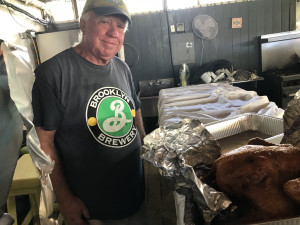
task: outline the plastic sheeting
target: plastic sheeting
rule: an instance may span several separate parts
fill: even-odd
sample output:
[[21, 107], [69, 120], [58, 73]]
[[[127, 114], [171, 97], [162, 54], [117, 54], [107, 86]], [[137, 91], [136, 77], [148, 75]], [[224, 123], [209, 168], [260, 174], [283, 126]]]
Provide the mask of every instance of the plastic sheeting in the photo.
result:
[[0, 116], [1, 120], [0, 125], [0, 173], [0, 218], [1, 216], [1, 209], [5, 206], [6, 202], [10, 188], [11, 183], [16, 165], [18, 159], [23, 137], [22, 134], [23, 123], [21, 118], [13, 101], [11, 100], [8, 85], [8, 79], [6, 75], [0, 75]]
[[14, 43], [2, 43], [1, 48], [3, 50], [8, 76], [8, 82], [10, 91], [10, 95], [16, 106], [22, 118], [27, 130], [26, 142], [29, 150], [29, 152], [34, 164], [39, 170], [41, 178], [41, 192], [39, 213], [41, 225], [49, 225], [56, 224], [55, 220], [49, 218], [53, 211], [53, 205], [55, 199], [49, 174], [50, 174], [54, 167], [54, 162], [41, 150], [39, 140], [38, 138], [32, 122], [33, 116], [31, 104], [31, 92], [34, 79], [34, 70], [35, 66], [31, 63], [35, 61], [32, 54], [28, 49], [31, 47], [28, 39], [21, 40], [17, 40], [18, 44]]
[[159, 94], [158, 108], [159, 118], [159, 126], [165, 126], [179, 122], [186, 118], [194, 119], [198, 119], [204, 124], [205, 124], [245, 113], [255, 113], [261, 115], [265, 115], [279, 118], [283, 117], [284, 110], [278, 107], [274, 102], [270, 102], [267, 96], [258, 96], [255, 91], [249, 91], [224, 83], [212, 83], [210, 84], [203, 84], [191, 86], [166, 89], [161, 90]]

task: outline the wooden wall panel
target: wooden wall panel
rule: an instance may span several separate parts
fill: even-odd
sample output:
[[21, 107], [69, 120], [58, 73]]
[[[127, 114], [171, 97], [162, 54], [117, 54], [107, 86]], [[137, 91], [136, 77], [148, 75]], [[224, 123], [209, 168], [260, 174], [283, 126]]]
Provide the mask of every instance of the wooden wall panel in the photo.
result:
[[185, 32], [188, 33], [193, 32], [192, 27], [192, 22], [188, 23], [185, 21], [192, 21], [194, 17], [192, 15], [192, 9], [191, 9], [182, 10], [185, 12], [184, 15], [185, 20], [183, 20], [185, 24]]
[[281, 1], [281, 29], [284, 33], [284, 31], [288, 31], [289, 29], [289, 2], [287, 4], [287, 1]]
[[255, 4], [255, 2], [249, 2], [248, 5], [248, 65], [244, 65], [244, 67], [238, 69], [254, 70], [258, 71], [259, 59], [258, 41], [257, 28], [257, 17], [258, 17], [257, 13], [258, 5]]
[[[132, 24], [133, 24], [126, 33], [125, 35], [125, 39], [124, 43], [129, 43], [125, 40], [129, 39], [131, 43], [137, 50], [140, 55], [141, 47], [140, 49], [140, 44], [138, 32], [137, 21], [137, 17], [132, 17]], [[134, 77], [133, 77], [135, 82], [138, 83], [139, 77], [137, 77], [137, 75], [142, 73], [142, 64], [139, 62], [131, 68], [132, 73]], [[125, 58], [129, 57], [128, 56], [128, 52], [131, 53], [130, 61], [129, 59], [130, 64], [134, 63], [135, 58], [134, 57], [136, 56], [133, 56], [131, 50], [132, 52], [132, 49], [128, 49], [125, 45]]]
[[[218, 33], [217, 39], [219, 40], [224, 39], [224, 46], [221, 46], [225, 48], [225, 59], [231, 62], [233, 62], [233, 50], [232, 46], [233, 32], [231, 27], [232, 23], [232, 19], [231, 21], [232, 15], [232, 8], [231, 4], [227, 4], [223, 6], [224, 8], [224, 18], [221, 18], [221, 20], [223, 20], [225, 24], [224, 25], [224, 33]], [[221, 21], [217, 21], [218, 24]]]
[[288, 5], [288, 1], [289, 1], [290, 8], [289, 9], [289, 18], [290, 30], [295, 30], [296, 28], [296, 18], [295, 20], [296, 16], [296, 0], [287, 0], [283, 0], [281, 1], [287, 2]]
[[[233, 56], [232, 61], [235, 62], [235, 68], [240, 68], [240, 63], [241, 41], [241, 30], [243, 29], [238, 29], [234, 28], [236, 29], [232, 29], [232, 52]], [[233, 4], [231, 5], [232, 11], [231, 17], [234, 18], [242, 17], [243, 18], [245, 16], [241, 16], [240, 11], [240, 4]], [[219, 38], [222, 38], [220, 35]], [[227, 19], [230, 20], [230, 18]]]
[[273, 0], [264, 0], [264, 31], [265, 34], [269, 34], [272, 33], [272, 21], [273, 15], [272, 17], [273, 11]]
[[[265, 25], [264, 27], [265, 21], [265, 16], [264, 18], [265, 10], [265, 6], [264, 1], [257, 1], [256, 3], [255, 1], [255, 6], [257, 22], [257, 31], [256, 35], [259, 36], [265, 34]], [[251, 11], [249, 14], [252, 13]]]
[[[216, 13], [215, 20], [218, 21], [218, 33], [224, 34], [226, 29], [225, 27], [228, 22], [224, 20], [223, 19], [225, 15], [224, 16], [225, 9], [224, 11], [224, 7], [216, 7]], [[226, 43], [224, 38], [217, 40], [217, 52], [218, 58], [222, 59], [225, 58], [225, 47], [227, 43]]]
[[[149, 14], [144, 16], [145, 20], [145, 27], [146, 27], [145, 33], [146, 35], [145, 44], [147, 47], [147, 51], [148, 55], [146, 64], [148, 69], [147, 70], [147, 75], [146, 80], [150, 80], [152, 76], [152, 74], [157, 74], [156, 68], [157, 68], [156, 51], [155, 53], [156, 47], [154, 46], [158, 44], [154, 41], [154, 28], [152, 20], [154, 18], [153, 15], [152, 15]], [[146, 28], [151, 27], [153, 29], [148, 29]], [[156, 65], [156, 66], [152, 66], [152, 65]]]
[[272, 33], [276, 33], [281, 32], [282, 27], [281, 22], [282, 15], [281, 6], [281, 0], [273, 0], [273, 4], [272, 21]]
[[[134, 46], [138, 50], [139, 56], [138, 63], [131, 68], [136, 87], [138, 92], [138, 82], [144, 80], [149, 80], [165, 78], [169, 78], [173, 76], [171, 56], [167, 21], [165, 13], [162, 12], [158, 13], [154, 13], [139, 15], [132, 16], [132, 25], [127, 33], [126, 33], [124, 42]], [[131, 62], [132, 54], [126, 53], [126, 46], [125, 48], [125, 59]]]
[[[218, 41], [216, 39], [212, 39], [212, 40], [207, 43], [209, 43], [208, 46], [207, 52], [206, 52], [208, 56], [208, 61], [214, 60], [217, 56], [218, 57], [217, 53], [218, 45]], [[207, 14], [211, 16], [213, 18], [217, 17], [216, 16], [216, 7], [214, 6], [210, 7], [207, 7]]]
[[162, 49], [163, 53], [163, 62], [162, 62], [164, 67], [163, 71], [159, 71], [159, 72], [160, 73], [156, 74], [155, 79], [164, 78], [168, 78], [173, 77], [172, 61], [171, 56], [170, 42], [169, 35], [168, 21], [166, 20], [167, 16], [164, 12], [163, 14], [160, 14], [161, 29], [162, 35], [162, 40], [161, 40], [163, 43]]
[[155, 53], [153, 57], [154, 57], [157, 66], [156, 66], [152, 68], [155, 68], [154, 74], [164, 73], [161, 71], [164, 71], [164, 61], [163, 46], [162, 37], [161, 22], [161, 18], [158, 13], [157, 16], [152, 17], [153, 21], [153, 32], [154, 42], [153, 49]]
[[[132, 44], [138, 49], [140, 58], [137, 64], [131, 68], [136, 84], [141, 80], [148, 80], [174, 77], [178, 76], [179, 66], [172, 66], [170, 36], [176, 34], [169, 31], [169, 26], [181, 23], [185, 23], [185, 33], [192, 33], [192, 22], [195, 17], [200, 14], [206, 14], [214, 18], [218, 24], [218, 34], [216, 38], [211, 40], [203, 40], [194, 35], [194, 46], [196, 63], [188, 66], [193, 67], [219, 59], [225, 59], [230, 61], [235, 69], [255, 70], [259, 71], [259, 52], [258, 37], [264, 34], [283, 32], [295, 29], [296, 19], [296, 0], [258, 0], [252, 1], [216, 5], [180, 10], [175, 10], [164, 12], [152, 13], [132, 16], [133, 25], [126, 35], [125, 42]], [[231, 22], [233, 17], [243, 17], [243, 25], [241, 29], [232, 29]]]
[[[256, 13], [257, 13], [253, 4], [251, 5], [250, 5], [246, 3], [242, 3], [244, 4], [240, 4], [240, 14], [242, 18], [242, 25], [243, 29], [241, 29], [240, 42], [240, 62], [239, 67], [235, 66], [235, 67], [239, 69], [241, 68], [245, 68], [248, 66], [249, 58], [249, 31], [251, 23], [249, 22], [250, 18], [249, 11], [255, 15], [250, 15], [252, 16], [250, 17], [254, 16], [252, 17], [256, 18]], [[252, 21], [252, 23], [255, 22], [257, 21]]]

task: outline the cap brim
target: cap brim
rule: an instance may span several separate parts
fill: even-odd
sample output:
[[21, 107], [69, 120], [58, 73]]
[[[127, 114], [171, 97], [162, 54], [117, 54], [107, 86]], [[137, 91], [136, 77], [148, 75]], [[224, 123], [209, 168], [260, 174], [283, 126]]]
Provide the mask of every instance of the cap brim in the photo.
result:
[[101, 15], [109, 15], [118, 14], [123, 15], [126, 19], [128, 22], [130, 26], [131, 24], [131, 18], [123, 11], [118, 8], [112, 7], [101, 7], [97, 8], [94, 8], [93, 10], [96, 14]]

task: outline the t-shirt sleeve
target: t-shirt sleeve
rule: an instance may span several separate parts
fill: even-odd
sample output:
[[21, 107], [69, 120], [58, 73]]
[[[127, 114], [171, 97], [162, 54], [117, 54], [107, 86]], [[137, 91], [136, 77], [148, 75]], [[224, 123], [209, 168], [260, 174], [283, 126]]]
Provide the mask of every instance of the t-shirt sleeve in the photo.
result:
[[60, 73], [57, 65], [52, 65], [48, 62], [45, 64], [41, 64], [35, 71], [35, 80], [32, 91], [32, 104], [34, 119], [33, 117], [33, 122], [36, 127], [41, 127], [46, 130], [56, 130], [60, 123], [62, 115], [62, 111], [61, 102], [59, 97], [61, 92], [59, 82]]

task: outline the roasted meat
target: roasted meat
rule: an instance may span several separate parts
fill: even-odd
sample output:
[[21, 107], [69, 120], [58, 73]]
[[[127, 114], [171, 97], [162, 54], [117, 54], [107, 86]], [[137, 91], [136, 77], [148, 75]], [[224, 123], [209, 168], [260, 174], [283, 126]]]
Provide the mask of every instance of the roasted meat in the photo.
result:
[[[223, 155], [214, 162], [213, 169], [215, 176], [215, 182], [218, 189], [226, 194], [237, 202], [237, 205], [241, 203], [247, 203], [249, 207], [246, 214], [241, 221], [246, 222], [250, 222], [275, 219], [291, 217], [299, 214], [300, 206], [296, 204], [300, 202], [300, 179], [296, 179], [300, 176], [300, 148], [289, 145], [268, 146], [258, 145], [248, 145], [229, 152]], [[263, 141], [258, 140], [260, 144], [264, 144]]]

